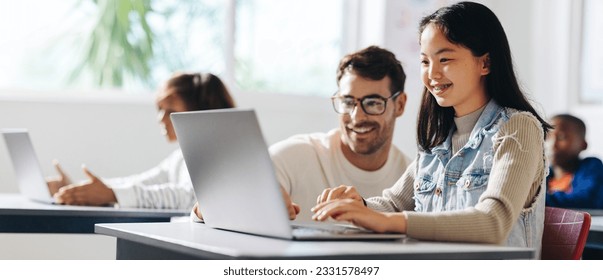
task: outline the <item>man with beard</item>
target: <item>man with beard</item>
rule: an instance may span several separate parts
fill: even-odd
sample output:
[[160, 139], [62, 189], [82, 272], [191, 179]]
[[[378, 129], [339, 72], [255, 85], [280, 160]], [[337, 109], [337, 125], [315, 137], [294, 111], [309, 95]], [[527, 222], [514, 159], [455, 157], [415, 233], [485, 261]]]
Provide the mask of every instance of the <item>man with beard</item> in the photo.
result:
[[401, 64], [392, 52], [375, 46], [371, 46], [354, 53], [346, 55], [340, 62], [337, 73], [338, 91], [331, 97], [334, 109], [339, 117], [340, 126], [326, 133], [317, 133], [293, 136], [270, 147], [270, 151], [277, 175], [277, 179], [285, 192], [285, 200], [289, 206], [289, 216], [297, 214], [297, 221], [311, 221], [312, 212], [309, 210], [316, 204], [318, 196], [327, 188], [343, 185], [355, 186], [360, 194], [364, 197], [380, 195], [383, 189], [391, 187], [399, 179], [406, 169], [409, 160], [392, 142], [395, 120], [403, 114], [407, 96], [404, 92], [405, 74]]

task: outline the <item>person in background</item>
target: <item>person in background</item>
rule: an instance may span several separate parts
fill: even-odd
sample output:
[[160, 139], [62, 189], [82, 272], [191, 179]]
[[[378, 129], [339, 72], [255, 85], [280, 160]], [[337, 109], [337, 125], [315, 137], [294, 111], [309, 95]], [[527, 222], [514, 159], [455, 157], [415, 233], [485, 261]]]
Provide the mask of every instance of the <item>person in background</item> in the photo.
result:
[[546, 206], [573, 208], [603, 209], [603, 165], [601, 160], [595, 157], [580, 158], [580, 153], [587, 149], [586, 134], [586, 126], [582, 120], [572, 115], [566, 114], [558, 114], [551, 119], [554, 129], [548, 136], [546, 144], [547, 152], [550, 162], [550, 172], [547, 178], [547, 185]]
[[[55, 178], [47, 179], [49, 189], [58, 203], [72, 205], [85, 205], [94, 206], [116, 204], [120, 207], [175, 209], [191, 210], [196, 200], [188, 172], [180, 149], [177, 149], [155, 167], [145, 172], [127, 177], [108, 179], [100, 178], [83, 166], [83, 171], [89, 179], [82, 182], [72, 183], [55, 160], [55, 166], [59, 175]], [[158, 113], [157, 117], [163, 134], [168, 142], [176, 142], [176, 134], [170, 118], [170, 113], [189, 111], [231, 108], [235, 108], [235, 103], [226, 87], [218, 77], [210, 73], [176, 73], [169, 79], [158, 93], [156, 99]]]
[[323, 221], [329, 218], [348, 222], [378, 232], [399, 232], [413, 238], [425, 240], [485, 243], [534, 248], [539, 253], [544, 228], [546, 159], [544, 153], [544, 140], [550, 125], [541, 118], [530, 104], [519, 87], [513, 66], [509, 44], [503, 28], [496, 15], [484, 5], [471, 2], [460, 2], [440, 9], [420, 20], [419, 29], [421, 75], [424, 87], [417, 127], [419, 153], [399, 181], [392, 187], [383, 191], [382, 196], [365, 199], [351, 186], [340, 187], [325, 191], [318, 199], [321, 203], [313, 208], [313, 219]]
[[310, 210], [316, 203], [316, 198], [326, 188], [343, 184], [359, 186], [358, 191], [365, 196], [374, 196], [380, 194], [382, 190], [393, 185], [402, 174], [410, 161], [392, 142], [396, 119], [403, 114], [406, 102], [404, 87], [406, 76], [401, 64], [392, 52], [374, 45], [345, 56], [341, 59], [337, 72], [338, 91], [332, 96], [332, 103], [339, 120], [339, 127], [328, 132], [296, 135], [272, 145], [270, 151], [278, 181], [290, 198], [284, 198], [298, 204], [301, 211], [295, 221], [311, 221], [312, 212]]

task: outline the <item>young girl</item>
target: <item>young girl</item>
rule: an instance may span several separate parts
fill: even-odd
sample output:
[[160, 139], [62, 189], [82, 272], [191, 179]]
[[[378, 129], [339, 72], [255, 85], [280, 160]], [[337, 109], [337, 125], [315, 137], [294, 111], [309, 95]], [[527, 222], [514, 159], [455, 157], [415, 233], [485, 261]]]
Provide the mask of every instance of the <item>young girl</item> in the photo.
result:
[[[157, 166], [142, 173], [120, 178], [100, 179], [85, 168], [83, 170], [89, 180], [72, 184], [56, 162], [55, 164], [59, 177], [47, 179], [49, 189], [59, 204], [96, 205], [117, 204], [121, 207], [176, 209], [191, 209], [195, 201], [194, 193], [181, 151], [177, 149]], [[158, 114], [157, 119], [168, 142], [177, 142], [176, 135], [170, 117], [170, 113], [178, 112], [230, 108], [235, 106], [234, 100], [220, 78], [210, 73], [176, 73], [167, 81], [165, 85], [158, 93], [156, 100]]]
[[397, 183], [383, 192], [382, 196], [363, 200], [352, 187], [343, 186], [325, 191], [318, 199], [319, 204], [313, 208], [315, 220], [323, 221], [330, 217], [340, 221], [347, 221], [378, 232], [400, 232], [417, 239], [505, 244], [510, 246], [539, 248], [542, 238], [544, 214], [544, 184], [545, 172], [544, 139], [550, 126], [539, 116], [520, 90], [514, 73], [509, 46], [503, 28], [493, 12], [481, 4], [462, 2], [440, 9], [421, 20], [420, 27], [421, 62], [422, 79], [425, 87], [417, 126], [419, 149], [417, 157]]

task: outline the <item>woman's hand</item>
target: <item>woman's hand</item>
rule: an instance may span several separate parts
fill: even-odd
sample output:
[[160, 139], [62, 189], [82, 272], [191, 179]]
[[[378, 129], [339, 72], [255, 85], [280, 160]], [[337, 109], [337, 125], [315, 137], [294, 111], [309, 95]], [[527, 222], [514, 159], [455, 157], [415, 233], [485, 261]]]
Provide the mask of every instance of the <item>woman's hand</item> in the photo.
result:
[[112, 189], [107, 186], [97, 177], [93, 174], [85, 167], [83, 167], [83, 171], [89, 179], [88, 181], [78, 184], [73, 184], [60, 188], [54, 195], [54, 197], [57, 202], [63, 204], [76, 205], [100, 206], [118, 202]]
[[361, 202], [357, 200], [348, 198], [349, 199], [339, 199], [321, 203], [311, 209], [315, 213], [312, 218], [314, 221], [324, 221], [331, 218], [337, 221], [345, 221], [353, 224], [379, 233], [388, 232], [393, 232], [406, 233], [406, 216], [402, 213], [386, 213], [378, 212], [367, 207]]
[[70, 179], [62, 169], [58, 161], [54, 159], [53, 164], [58, 174], [58, 176], [49, 178], [45, 178], [51, 195], [52, 196], [59, 191], [59, 189], [63, 187], [71, 184], [71, 180]]
[[364, 205], [362, 196], [358, 192], [354, 186], [341, 185], [334, 188], [327, 188], [323, 190], [322, 194], [317, 197], [317, 204], [337, 199], [344, 199], [349, 198], [358, 201], [363, 202]]

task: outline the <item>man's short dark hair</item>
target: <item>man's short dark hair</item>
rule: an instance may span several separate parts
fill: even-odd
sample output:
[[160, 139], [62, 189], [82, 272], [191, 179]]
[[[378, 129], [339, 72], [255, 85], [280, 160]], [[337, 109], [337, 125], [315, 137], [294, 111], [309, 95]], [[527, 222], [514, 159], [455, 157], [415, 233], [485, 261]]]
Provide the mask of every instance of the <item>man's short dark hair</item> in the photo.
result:
[[355, 74], [367, 79], [374, 80], [380, 80], [387, 76], [389, 76], [391, 83], [390, 87], [391, 95], [399, 91], [404, 91], [404, 87], [406, 76], [399, 59], [398, 61], [393, 53], [385, 49], [375, 46], [371, 46], [350, 54], [343, 57], [340, 62], [337, 73], [337, 85], [346, 72]]
[[578, 134], [578, 135], [582, 137], [582, 139], [585, 139], [586, 130], [586, 126], [584, 122], [579, 118], [575, 116], [568, 114], [560, 114], [553, 116], [552, 120], [553, 119], [556, 119], [572, 124]]

